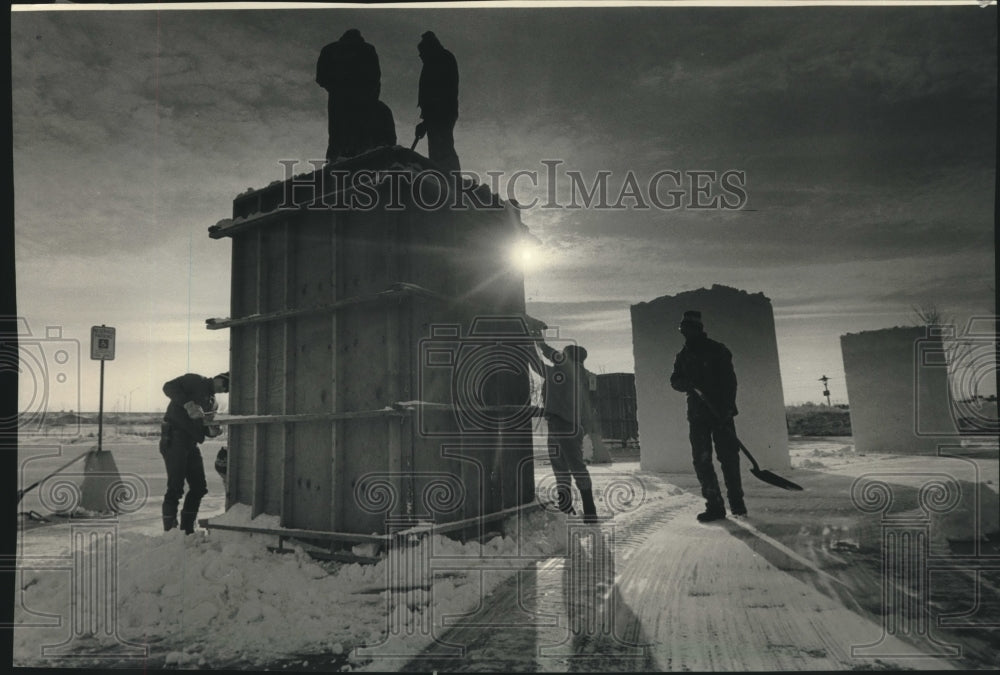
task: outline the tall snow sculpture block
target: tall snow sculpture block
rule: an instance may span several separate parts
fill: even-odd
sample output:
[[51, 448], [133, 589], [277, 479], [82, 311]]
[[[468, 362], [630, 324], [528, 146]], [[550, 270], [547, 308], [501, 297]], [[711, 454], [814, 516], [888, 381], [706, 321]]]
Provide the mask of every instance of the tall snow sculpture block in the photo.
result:
[[210, 329], [230, 328], [231, 376], [227, 508], [237, 503], [252, 505], [252, 513], [279, 515], [283, 527], [333, 533], [384, 534], [392, 522], [431, 521], [441, 523], [478, 519], [534, 500], [529, 377], [489, 358], [505, 341], [524, 346], [524, 293], [522, 273], [508, 263], [510, 245], [528, 234], [516, 210], [482, 189], [457, 195], [431, 178], [416, 178], [427, 166], [422, 156], [399, 147], [379, 150], [236, 197], [232, 217], [209, 229], [211, 238], [232, 238], [231, 316], [207, 322]]
[[860, 452], [935, 453], [940, 443], [945, 442], [956, 433], [952, 419], [947, 370], [944, 347], [934, 328], [918, 327], [889, 328], [844, 335], [840, 337], [855, 450]]
[[[738, 383], [736, 428], [739, 436], [763, 468], [781, 469], [790, 467], [786, 421], [772, 306], [770, 300], [761, 293], [752, 294], [722, 285], [714, 285], [709, 289], [700, 289], [660, 298], [631, 306], [636, 395], [641, 466], [643, 470], [670, 472], [694, 472], [686, 414], [686, 395], [671, 388], [669, 381], [675, 357], [685, 342], [677, 326], [686, 310], [700, 310], [709, 337], [725, 344], [732, 353]], [[745, 469], [749, 464], [744, 456], [742, 465]]]

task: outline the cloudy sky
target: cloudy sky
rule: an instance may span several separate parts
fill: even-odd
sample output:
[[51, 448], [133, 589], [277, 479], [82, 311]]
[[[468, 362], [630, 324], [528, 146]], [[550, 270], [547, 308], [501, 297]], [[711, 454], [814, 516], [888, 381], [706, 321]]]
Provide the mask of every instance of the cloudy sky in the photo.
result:
[[[825, 373], [836, 400], [846, 401], [839, 335], [915, 322], [911, 306], [932, 304], [957, 322], [994, 311], [997, 37], [996, 6], [823, 8], [527, 8], [67, 11], [48, 4], [43, 11], [14, 11], [12, 18], [15, 221], [18, 311], [45, 350], [58, 341], [48, 326], [61, 326], [61, 339], [80, 344], [80, 377], [50, 391], [51, 408], [97, 409], [97, 363], [89, 359], [89, 326], [102, 323], [118, 328], [117, 359], [108, 365], [105, 408], [162, 409], [162, 381], [188, 370], [210, 374], [228, 367], [228, 333], [204, 330], [204, 319], [229, 313], [230, 241], [209, 239], [206, 228], [229, 215], [233, 196], [283, 177], [280, 160], [322, 158], [326, 143], [326, 94], [313, 81], [318, 51], [354, 26], [379, 50], [383, 99], [393, 111], [400, 144], [409, 145], [417, 119], [418, 36], [432, 29], [459, 60], [461, 84], [456, 146], [465, 170], [539, 173], [538, 188], [519, 180], [515, 195], [522, 204], [544, 198], [521, 217], [544, 244], [540, 264], [526, 273], [529, 311], [589, 348], [588, 367], [601, 373], [633, 370], [629, 304], [718, 283], [766, 294], [773, 302], [786, 401], [819, 400]], [[740, 210], [633, 208], [545, 209], [546, 160], [559, 161], [558, 200], [568, 203], [568, 170], [592, 182], [606, 170], [611, 203], [630, 174], [642, 189], [658, 171], [742, 171], [747, 200]]]

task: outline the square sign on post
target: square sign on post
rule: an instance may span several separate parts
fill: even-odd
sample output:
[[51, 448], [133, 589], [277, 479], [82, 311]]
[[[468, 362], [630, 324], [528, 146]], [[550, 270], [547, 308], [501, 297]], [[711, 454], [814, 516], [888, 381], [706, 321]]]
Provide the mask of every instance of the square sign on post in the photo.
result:
[[94, 360], [114, 360], [115, 356], [115, 328], [103, 326], [93, 326], [91, 333], [91, 358]]

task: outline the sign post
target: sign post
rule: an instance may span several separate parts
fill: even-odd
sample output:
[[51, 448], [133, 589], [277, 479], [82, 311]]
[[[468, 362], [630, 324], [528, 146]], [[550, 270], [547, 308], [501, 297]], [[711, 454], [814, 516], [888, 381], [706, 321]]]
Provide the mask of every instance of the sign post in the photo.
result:
[[100, 360], [100, 383], [98, 429], [98, 443], [97, 452], [102, 451], [103, 422], [104, 365], [106, 360], [115, 360], [115, 328], [102, 326], [93, 326], [91, 332], [91, 360]]

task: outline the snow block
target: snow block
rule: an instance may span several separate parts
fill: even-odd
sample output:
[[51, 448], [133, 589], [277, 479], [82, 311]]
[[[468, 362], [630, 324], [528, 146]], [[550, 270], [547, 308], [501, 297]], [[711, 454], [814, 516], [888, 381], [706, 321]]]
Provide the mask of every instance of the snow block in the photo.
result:
[[865, 452], [935, 454], [940, 444], [957, 435], [951, 412], [945, 351], [941, 340], [933, 327], [912, 326], [890, 328], [843, 335], [840, 339], [844, 365], [852, 428], [856, 451]]
[[[636, 395], [641, 468], [652, 471], [694, 473], [686, 414], [686, 395], [671, 388], [669, 381], [675, 357], [685, 342], [677, 327], [686, 310], [700, 310], [707, 334], [730, 349], [738, 382], [736, 429], [739, 436], [763, 469], [780, 470], [790, 467], [786, 421], [773, 313], [770, 300], [761, 293], [752, 293], [720, 285], [689, 291], [631, 306]], [[741, 464], [746, 472], [749, 464], [744, 457]]]

